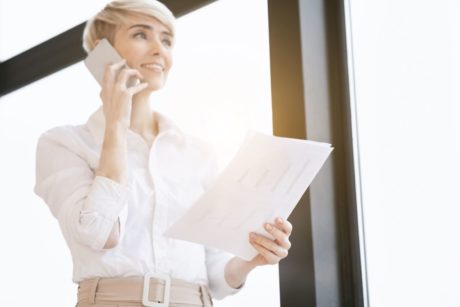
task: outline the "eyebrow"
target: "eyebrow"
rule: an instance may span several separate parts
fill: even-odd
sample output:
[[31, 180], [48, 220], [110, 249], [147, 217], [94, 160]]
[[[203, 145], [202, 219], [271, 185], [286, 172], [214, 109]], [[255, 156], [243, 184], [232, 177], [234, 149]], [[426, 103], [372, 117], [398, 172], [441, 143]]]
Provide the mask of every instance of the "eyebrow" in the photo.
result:
[[[152, 26], [145, 24], [136, 24], [131, 26], [127, 29], [129, 30], [133, 28], [139, 27], [147, 30], [153, 30], [153, 26]], [[168, 31], [162, 31], [161, 34], [165, 34], [172, 37], [174, 36]]]

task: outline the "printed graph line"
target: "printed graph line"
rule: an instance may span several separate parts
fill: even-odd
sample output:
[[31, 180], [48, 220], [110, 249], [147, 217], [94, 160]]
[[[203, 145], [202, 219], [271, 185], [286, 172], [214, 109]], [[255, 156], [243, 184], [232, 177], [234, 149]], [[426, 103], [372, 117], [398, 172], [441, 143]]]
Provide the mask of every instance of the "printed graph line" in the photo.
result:
[[263, 173], [262, 175], [261, 173], [261, 175], [257, 181], [255, 185], [255, 188], [259, 188], [261, 184], [266, 177], [270, 172], [270, 170], [266, 169], [265, 169]]
[[297, 175], [295, 179], [294, 179], [289, 187], [285, 193], [285, 194], [289, 194], [289, 193], [295, 184], [296, 184], [300, 177], [303, 173], [310, 161], [311, 160], [306, 160], [306, 161], [300, 171]]
[[275, 191], [278, 187], [281, 182], [288, 172], [291, 167], [291, 165], [288, 165], [285, 169], [281, 175], [275, 183], [272, 189], [271, 190], [272, 192], [276, 192]]

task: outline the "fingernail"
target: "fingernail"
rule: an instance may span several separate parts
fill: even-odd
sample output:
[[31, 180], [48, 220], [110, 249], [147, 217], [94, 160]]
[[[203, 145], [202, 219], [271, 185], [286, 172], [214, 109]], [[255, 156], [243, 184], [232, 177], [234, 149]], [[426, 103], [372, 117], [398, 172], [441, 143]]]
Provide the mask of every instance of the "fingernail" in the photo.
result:
[[283, 219], [279, 217], [277, 219], [277, 223], [280, 224], [284, 223], [283, 222]]
[[266, 225], [265, 223], [265, 226], [266, 230], [271, 231], [272, 230], [272, 226], [271, 225], [267, 223]]

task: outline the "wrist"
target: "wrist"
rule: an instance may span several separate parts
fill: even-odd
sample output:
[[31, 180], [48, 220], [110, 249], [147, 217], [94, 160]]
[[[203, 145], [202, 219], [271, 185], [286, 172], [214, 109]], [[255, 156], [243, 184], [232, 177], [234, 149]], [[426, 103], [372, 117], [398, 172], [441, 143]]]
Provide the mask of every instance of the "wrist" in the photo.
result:
[[129, 127], [121, 122], [113, 122], [111, 123], [107, 123], [105, 126], [103, 145], [103, 147], [109, 149], [109, 148], [116, 149], [114, 148], [120, 149], [125, 148], [127, 143], [127, 136]]
[[117, 121], [110, 121], [106, 122], [105, 127], [105, 134], [126, 134], [129, 128], [129, 121], [119, 120]]
[[225, 268], [225, 277], [227, 282], [231, 287], [236, 289], [241, 287], [245, 282], [248, 275], [256, 266], [251, 262], [246, 261], [240, 258], [235, 256], [229, 260]]

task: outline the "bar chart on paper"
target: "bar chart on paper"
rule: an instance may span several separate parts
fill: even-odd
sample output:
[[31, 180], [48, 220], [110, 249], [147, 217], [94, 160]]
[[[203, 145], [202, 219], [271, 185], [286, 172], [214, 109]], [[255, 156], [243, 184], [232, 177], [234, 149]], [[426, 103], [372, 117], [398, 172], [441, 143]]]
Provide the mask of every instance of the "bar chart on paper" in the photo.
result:
[[248, 233], [253, 231], [267, 235], [262, 227], [264, 222], [272, 221], [276, 216], [288, 217], [326, 160], [332, 150], [329, 144], [304, 140], [276, 137], [256, 132], [251, 132], [235, 156], [213, 185], [201, 196], [190, 210], [168, 229], [165, 235], [175, 238], [189, 241], [225, 250], [247, 260], [252, 259], [257, 253], [247, 240]]

